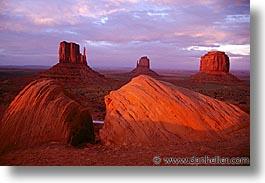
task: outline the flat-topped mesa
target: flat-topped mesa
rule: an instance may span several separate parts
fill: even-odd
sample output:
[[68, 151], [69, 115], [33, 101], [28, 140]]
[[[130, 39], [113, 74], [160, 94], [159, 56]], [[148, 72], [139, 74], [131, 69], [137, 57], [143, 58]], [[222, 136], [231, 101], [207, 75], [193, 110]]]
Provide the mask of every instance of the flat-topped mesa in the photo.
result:
[[226, 52], [216, 51], [211, 51], [201, 57], [200, 64], [200, 72], [206, 72], [210, 73], [212, 72], [216, 73], [221, 72], [228, 73], [230, 68], [230, 64], [229, 57], [224, 53]]
[[60, 42], [59, 53], [59, 63], [70, 63], [79, 64], [83, 64], [87, 65], [86, 56], [86, 49], [84, 46], [83, 56], [80, 52], [80, 48], [78, 44], [71, 42], [69, 43], [65, 41], [61, 41], [63, 42]]
[[230, 66], [230, 62], [229, 57], [224, 53], [226, 52], [216, 51], [211, 51], [201, 57], [200, 64], [200, 71], [197, 73], [191, 76], [191, 80], [198, 83], [206, 83], [210, 82], [222, 84], [232, 83], [236, 82], [240, 82], [240, 79], [230, 73], [229, 74]]
[[150, 61], [148, 57], [147, 56], [143, 56], [143, 58], [142, 56], [138, 62], [137, 60], [137, 68], [140, 67], [144, 67], [150, 69]]

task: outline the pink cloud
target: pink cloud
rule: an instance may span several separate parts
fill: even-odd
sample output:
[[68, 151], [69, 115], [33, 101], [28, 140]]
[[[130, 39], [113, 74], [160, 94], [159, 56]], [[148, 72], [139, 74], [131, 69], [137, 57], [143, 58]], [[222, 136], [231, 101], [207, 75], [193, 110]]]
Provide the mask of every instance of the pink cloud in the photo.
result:
[[[0, 61], [1, 64], [6, 61], [9, 63], [31, 63], [38, 59], [38, 63], [49, 64], [57, 62], [57, 57], [52, 55], [57, 55], [58, 43], [62, 40], [74, 41], [81, 44], [81, 46], [87, 45], [88, 52], [91, 64], [108, 65], [110, 59], [115, 60], [116, 66], [124, 62], [129, 66], [131, 61], [133, 65], [140, 55], [146, 54], [153, 58], [152, 62], [154, 66], [159, 66], [159, 59], [164, 59], [165, 65], [172, 67], [179, 67], [178, 59], [182, 60], [183, 66], [196, 68], [198, 63], [196, 61], [205, 51], [190, 51], [183, 49], [192, 46], [207, 46], [216, 44], [241, 45], [245, 45], [249, 44], [249, 5], [248, 1], [236, 0], [227, 1], [219, 0], [204, 0], [200, 1], [190, 0], [114, 0], [101, 0], [95, 1], [73, 0], [39, 0], [34, 1], [20, 0], [11, 0], [1, 2], [0, 11], [0, 41], [6, 43], [0, 46], [0, 50], [6, 50], [0, 53], [5, 60]], [[40, 57], [34, 56], [34, 59], [27, 61], [30, 57], [22, 55], [32, 55], [32, 49], [35, 56], [40, 52], [47, 51], [46, 55], [39, 53]], [[38, 50], [34, 49], [36, 44], [38, 45]], [[14, 53], [18, 55], [14, 58]], [[24, 44], [17, 44], [21, 42]]]

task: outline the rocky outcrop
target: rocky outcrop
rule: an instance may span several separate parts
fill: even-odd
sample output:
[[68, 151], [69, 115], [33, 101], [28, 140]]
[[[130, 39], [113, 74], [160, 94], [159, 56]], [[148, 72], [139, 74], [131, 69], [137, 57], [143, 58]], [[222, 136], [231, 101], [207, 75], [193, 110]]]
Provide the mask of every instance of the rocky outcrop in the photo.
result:
[[59, 142], [68, 143], [74, 146], [87, 142], [94, 143], [94, 135], [92, 119], [88, 110], [73, 100], [71, 96], [59, 85], [54, 80], [46, 79], [41, 79], [32, 82], [23, 89], [14, 99], [6, 111], [0, 125], [0, 151], [2, 151], [19, 148], [25, 148], [34, 146], [49, 142]]
[[222, 72], [227, 73], [229, 72], [230, 64], [229, 58], [224, 52], [216, 51], [211, 51], [201, 57], [200, 64], [200, 72]]
[[191, 78], [194, 82], [203, 83], [207, 83], [211, 82], [224, 84], [225, 83], [235, 82], [239, 82], [240, 80], [229, 72], [230, 68], [230, 62], [229, 57], [224, 53], [226, 52], [215, 51], [211, 51], [201, 57], [200, 64], [200, 71], [191, 77]]
[[138, 62], [137, 60], [137, 63], [136, 68], [131, 71], [132, 72], [127, 73], [127, 75], [133, 77], [138, 76], [144, 74], [142, 75], [147, 75], [153, 77], [158, 77], [159, 75], [154, 71], [150, 69], [150, 61], [148, 57], [147, 56], [143, 56], [143, 58], [142, 56]]
[[150, 69], [150, 61], [148, 57], [146, 56], [142, 56], [144, 57], [141, 57], [139, 61], [137, 63], [137, 67], [135, 68], [141, 68], [142, 67]]
[[64, 41], [60, 43], [59, 52], [59, 63], [70, 63], [79, 64], [83, 64], [87, 65], [86, 56], [86, 48], [84, 48], [83, 55], [80, 53], [80, 49], [78, 44], [70, 42], [70, 43]]
[[165, 82], [160, 82], [148, 76], [141, 75], [141, 76], [134, 78], [126, 85], [116, 91], [112, 91], [109, 95], [105, 97], [106, 109], [107, 109], [103, 127], [100, 131], [100, 138], [104, 144], [129, 145], [158, 145], [173, 144], [185, 142], [202, 141], [216, 141], [230, 138], [234, 135], [245, 135], [249, 132], [243, 132], [249, 124], [249, 115], [233, 105], [225, 103], [190, 90], [175, 86]]
[[40, 78], [50, 78], [55, 80], [69, 83], [70, 82], [106, 82], [106, 78], [104, 76], [90, 68], [87, 64], [86, 57], [86, 48], [84, 48], [84, 51], [83, 56], [79, 51], [79, 45], [75, 43], [63, 41], [60, 43], [59, 52], [59, 63], [58, 63], [49, 69], [43, 72], [39, 73]]
[[[94, 120], [95, 119], [99, 119], [103, 120], [105, 115], [104, 112], [104, 97], [108, 92], [112, 90], [112, 84], [116, 82], [111, 79], [105, 77], [105, 76], [94, 70], [86, 64], [81, 64], [69, 62], [63, 62], [58, 63], [49, 69], [39, 73], [38, 76], [41, 78], [45, 78], [52, 79], [61, 84], [66, 91], [70, 93], [77, 98], [79, 103], [88, 108]], [[59, 54], [59, 60], [66, 60], [70, 59], [70, 54]], [[70, 43], [64, 44], [66, 43], [62, 42], [60, 48], [64, 48], [61, 50], [68, 50], [63, 47], [68, 45], [70, 50]], [[80, 57], [82, 62], [82, 58], [85, 60], [85, 48], [83, 57]], [[73, 45], [78, 45], [73, 43]]]

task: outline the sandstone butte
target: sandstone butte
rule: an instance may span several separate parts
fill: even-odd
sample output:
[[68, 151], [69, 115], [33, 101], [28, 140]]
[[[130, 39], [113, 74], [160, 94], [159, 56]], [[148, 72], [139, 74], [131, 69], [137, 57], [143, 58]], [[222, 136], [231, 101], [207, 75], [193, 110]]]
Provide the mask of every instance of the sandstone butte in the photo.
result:
[[141, 146], [175, 144], [185, 142], [208, 141], [217, 141], [232, 138], [234, 135], [245, 136], [249, 135], [249, 115], [241, 110], [237, 107], [231, 104], [225, 103], [193, 91], [164, 82], [158, 81], [148, 76], [141, 75], [133, 79], [127, 84], [122, 87], [118, 90], [112, 91], [109, 95], [105, 97], [106, 111], [106, 115], [103, 128], [100, 131], [100, 138], [104, 144], [125, 145], [132, 145]]
[[147, 56], [143, 56], [143, 58], [142, 56], [138, 62], [137, 60], [136, 68], [132, 70], [132, 71], [128, 73], [128, 75], [133, 77], [138, 76], [143, 74], [146, 75], [153, 77], [158, 77], [159, 75], [154, 71], [150, 69], [150, 60]]
[[216, 51], [211, 51], [201, 57], [200, 64], [200, 71], [191, 77], [192, 80], [199, 82], [209, 82], [209, 81], [222, 83], [229, 82], [236, 82], [240, 81], [239, 79], [230, 73], [229, 74], [230, 66], [230, 62], [229, 57], [224, 53], [226, 52]]
[[211, 73], [220, 72], [228, 73], [229, 72], [230, 64], [229, 58], [224, 52], [216, 51], [213, 51], [209, 52], [201, 57], [200, 64], [200, 72], [207, 72]]
[[75, 146], [87, 142], [94, 143], [94, 130], [91, 116], [88, 110], [80, 105], [72, 99], [70, 95], [65, 92], [62, 87], [52, 80], [48, 79], [41, 79], [32, 82], [23, 89], [14, 99], [6, 111], [2, 119], [0, 126], [0, 152], [12, 149], [23, 148], [27, 148], [49, 142], [61, 142]]
[[83, 56], [80, 52], [80, 48], [78, 44], [70, 42], [62, 41], [59, 46], [59, 63], [58, 63], [46, 71], [40, 73], [39, 76], [42, 78], [49, 78], [69, 83], [70, 82], [107, 82], [106, 78], [104, 76], [90, 68], [87, 64], [86, 55], [86, 50], [84, 47]]
[[80, 52], [80, 48], [78, 44], [71, 42], [69, 43], [65, 41], [63, 41], [60, 43], [59, 52], [59, 62], [62, 63], [70, 63], [83, 64], [87, 65], [86, 56], [86, 49], [84, 46], [83, 55]]

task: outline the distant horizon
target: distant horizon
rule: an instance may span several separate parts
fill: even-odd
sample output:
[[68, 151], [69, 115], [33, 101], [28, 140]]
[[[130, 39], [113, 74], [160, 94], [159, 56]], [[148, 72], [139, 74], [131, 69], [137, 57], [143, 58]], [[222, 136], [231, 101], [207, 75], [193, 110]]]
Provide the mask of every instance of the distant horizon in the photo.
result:
[[51, 66], [57, 63], [59, 44], [62, 41], [74, 42], [80, 45], [81, 50], [86, 46], [88, 65], [93, 68], [112, 67], [119, 68], [125, 66], [131, 68], [135, 67], [137, 59], [146, 54], [150, 59], [152, 68], [159, 69], [175, 68], [182, 70], [195, 70], [199, 68], [200, 57], [212, 50], [224, 51], [230, 58], [231, 70], [250, 70], [250, 0], [233, 0], [229, 1], [215, 0], [188, 1], [184, 0], [147, 0], [143, 1], [135, 0], [84, 1], [80, 0], [38, 0], [29, 2], [25, 0], [10, 0], [0, 2], [2, 9], [0, 13], [1, 26], [0, 31], [0, 41], [5, 44], [0, 44], [0, 65], [43, 65]]
[[[0, 68], [20, 68], [31, 69], [32, 67], [37, 68], [47, 68], [47, 69], [52, 67], [57, 64], [53, 64], [55, 65], [0, 65]], [[127, 67], [123, 66], [117, 67], [119, 66], [113, 67], [102, 66], [100, 67], [94, 67], [89, 65], [87, 65], [93, 69], [98, 70], [103, 69], [101, 70], [108, 69], [113, 70], [118, 69], [131, 70], [137, 67]], [[177, 68], [160, 68], [152, 67], [149, 69], [158, 70], [164, 70], [181, 71], [195, 71], [199, 72], [199, 68], [197, 69], [193, 69], [183, 68], [185, 69]], [[251, 72], [249, 71], [251, 70], [238, 69], [230, 69], [230, 72], [239, 71]]]

